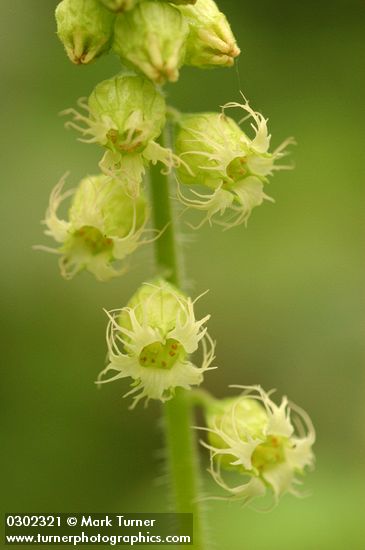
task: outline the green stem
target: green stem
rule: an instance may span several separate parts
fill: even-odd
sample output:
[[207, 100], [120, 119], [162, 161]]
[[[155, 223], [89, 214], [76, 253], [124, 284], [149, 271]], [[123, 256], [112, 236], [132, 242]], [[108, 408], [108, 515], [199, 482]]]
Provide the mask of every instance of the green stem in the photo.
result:
[[206, 547], [203, 542], [203, 533], [201, 505], [197, 500], [199, 492], [199, 463], [192, 428], [193, 424], [192, 403], [186, 390], [178, 390], [174, 398], [164, 405], [165, 411], [166, 440], [171, 480], [173, 485], [173, 493], [175, 501], [175, 512], [180, 513], [193, 513], [193, 537], [194, 543], [192, 547], [195, 550], [202, 550]]
[[174, 225], [172, 213], [172, 208], [169, 196], [169, 177], [161, 172], [161, 167], [157, 165], [151, 167], [150, 174], [152, 201], [152, 210], [154, 226], [161, 234], [155, 242], [155, 254], [157, 266], [161, 275], [167, 280], [177, 286], [180, 286], [180, 282]]
[[[197, 502], [199, 485], [199, 464], [195, 439], [193, 435], [193, 405], [190, 396], [186, 390], [178, 389], [174, 397], [164, 405], [167, 453], [173, 493], [175, 504], [175, 513], [192, 513], [194, 522], [193, 536], [194, 540], [193, 550], [204, 550], [200, 504]], [[180, 286], [180, 281], [173, 216], [169, 193], [169, 177], [161, 173], [160, 167], [152, 167], [150, 175], [153, 217], [155, 229], [163, 232], [155, 242], [155, 254], [157, 266], [160, 274], [173, 284]]]

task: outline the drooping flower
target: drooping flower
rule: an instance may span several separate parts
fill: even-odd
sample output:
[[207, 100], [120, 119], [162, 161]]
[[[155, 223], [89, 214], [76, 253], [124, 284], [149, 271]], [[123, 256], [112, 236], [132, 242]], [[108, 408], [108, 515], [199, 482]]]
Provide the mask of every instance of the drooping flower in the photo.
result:
[[[315, 432], [311, 421], [307, 413], [283, 397], [279, 406], [270, 397], [272, 392], [267, 393], [259, 386], [231, 386], [245, 391], [238, 397], [221, 400], [214, 400], [206, 409], [207, 428], [201, 428], [208, 432], [208, 442], [202, 442], [210, 451], [210, 472], [217, 484], [228, 493], [228, 499], [240, 500], [246, 503], [269, 492], [274, 496], [275, 504], [284, 493], [300, 496], [297, 486], [300, 482], [299, 477], [303, 475], [306, 468], [314, 466], [314, 458], [312, 447], [315, 441]], [[233, 471], [240, 475], [237, 485], [228, 482], [224, 473], [227, 469]]]
[[133, 10], [118, 16], [115, 25], [113, 49], [120, 56], [122, 63], [142, 73], [157, 84], [163, 84], [167, 81], [174, 82], [178, 80], [180, 68], [184, 60], [186, 39], [189, 31], [186, 21], [177, 8], [168, 3], [151, 1], [145, 1], [136, 6]]
[[98, 0], [63, 0], [58, 4], [55, 13], [57, 24], [57, 33], [64, 46], [69, 59], [76, 64], [87, 64], [104, 53], [108, 51], [111, 45], [115, 16], [101, 5]]
[[[270, 154], [269, 149], [271, 136], [268, 134], [267, 121], [260, 113], [253, 111], [246, 100], [244, 104], [230, 103], [224, 106], [222, 113], [201, 113], [181, 116], [177, 119], [178, 129], [175, 146], [175, 151], [184, 162], [177, 170], [180, 183], [193, 186], [199, 184], [212, 192], [202, 194], [192, 189], [192, 197], [186, 197], [179, 187], [179, 196], [183, 203], [193, 208], [208, 212], [203, 221], [215, 222], [228, 228], [242, 223], [246, 223], [254, 207], [261, 205], [264, 200], [271, 200], [264, 191], [264, 186], [268, 181], [268, 177], [273, 175], [274, 171], [289, 168], [289, 166], [277, 165], [276, 161], [285, 155], [284, 148], [293, 141], [288, 139]], [[227, 116], [225, 110], [233, 107], [243, 109], [247, 115], [241, 122], [250, 119], [254, 135], [251, 139], [233, 119]], [[219, 220], [228, 211], [229, 215]]]
[[[173, 397], [176, 387], [188, 389], [192, 386], [200, 385], [203, 380], [203, 376], [214, 359], [214, 344], [204, 326], [210, 315], [196, 321], [194, 310], [195, 302], [163, 279], [159, 279], [151, 283], [145, 283], [139, 288], [126, 307], [108, 312], [109, 320], [107, 331], [108, 356], [109, 362], [106, 368], [100, 373], [97, 383], [101, 384], [123, 378], [132, 378], [133, 389], [125, 395], [135, 394], [133, 407], [143, 398], [165, 401]], [[202, 358], [200, 366], [193, 365], [189, 356], [197, 350], [201, 343], [202, 349]], [[117, 373], [108, 378], [103, 378], [110, 373]]]
[[80, 131], [83, 137], [79, 140], [89, 143], [97, 143], [106, 149], [105, 155], [99, 165], [101, 169], [105, 174], [122, 180], [127, 183], [129, 192], [133, 196], [138, 196], [140, 187], [145, 171], [145, 164], [149, 162], [161, 162], [170, 169], [180, 162], [170, 149], [162, 147], [155, 141], [161, 133], [165, 123], [166, 104], [162, 95], [149, 80], [141, 76], [122, 74], [102, 82], [97, 85], [86, 103], [80, 99], [79, 104], [86, 112], [85, 116], [74, 109], [69, 109], [63, 112], [72, 116], [72, 120], [67, 122], [66, 126]]
[[[55, 249], [43, 247], [37, 247], [60, 255], [60, 269], [63, 276], [68, 280], [84, 269], [93, 273], [98, 280], [104, 281], [124, 273], [126, 269], [125, 264], [120, 262], [125, 259], [147, 240], [143, 241], [142, 237], [146, 232], [145, 226], [148, 219], [148, 211], [146, 199], [142, 193], [137, 199], [132, 199], [119, 182], [103, 175], [85, 177], [79, 184], [77, 189], [63, 193], [64, 178], [57, 184], [51, 195], [49, 205], [44, 222], [47, 227], [46, 234], [54, 238], [60, 245]], [[67, 220], [61, 219], [58, 214], [58, 210], [62, 202], [72, 196]]]
[[216, 3], [212, 0], [199, 0], [193, 5], [179, 6], [180, 11], [184, 16], [189, 24], [190, 31], [187, 42], [187, 50], [185, 60], [185, 64], [196, 66], [202, 68], [211, 68], [217, 66], [232, 66], [236, 57], [240, 54], [240, 50], [237, 45], [236, 41], [226, 17], [219, 9]]

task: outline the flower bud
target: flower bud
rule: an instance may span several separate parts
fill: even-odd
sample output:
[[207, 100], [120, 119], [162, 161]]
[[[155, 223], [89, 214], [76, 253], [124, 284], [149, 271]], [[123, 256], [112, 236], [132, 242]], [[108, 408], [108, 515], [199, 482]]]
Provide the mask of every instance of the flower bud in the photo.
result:
[[232, 66], [236, 57], [240, 54], [240, 50], [237, 45], [236, 41], [229, 24], [224, 14], [220, 12], [216, 4], [213, 0], [197, 0], [196, 5], [183, 6], [179, 6], [180, 11], [184, 15], [188, 22], [190, 31], [187, 43], [187, 50], [185, 60], [185, 64], [196, 66], [202, 68], [208, 68], [216, 66]]
[[[267, 127], [267, 122], [261, 114], [252, 110], [246, 100], [244, 105], [232, 103], [226, 105], [221, 113], [204, 113], [188, 115], [181, 115], [177, 121], [179, 127], [176, 138], [175, 151], [182, 161], [178, 169], [179, 182], [188, 185], [199, 184], [211, 190], [210, 194], [201, 194], [194, 191], [191, 199], [184, 196], [180, 188], [179, 195], [183, 203], [191, 207], [208, 212], [202, 223], [216, 221], [217, 216], [222, 216], [228, 209], [232, 215], [226, 221], [217, 221], [226, 228], [247, 222], [253, 208], [262, 204], [264, 199], [272, 200], [264, 192], [264, 185], [275, 170], [290, 168], [286, 166], [278, 166], [274, 163], [286, 154], [282, 152], [292, 140], [287, 140], [273, 152], [269, 153], [270, 137]], [[249, 115], [242, 120], [251, 119], [254, 135], [251, 139], [235, 121], [225, 114], [225, 109], [230, 107], [239, 107]]]
[[[56, 250], [40, 247], [61, 255], [60, 262], [61, 273], [67, 280], [84, 269], [94, 274], [98, 280], [104, 281], [121, 274], [125, 272], [125, 267], [113, 264], [124, 259], [141, 245], [140, 238], [145, 231], [145, 227], [148, 217], [147, 202], [142, 194], [136, 199], [132, 199], [120, 182], [102, 175], [88, 177], [82, 180], [75, 191], [70, 191], [62, 194], [64, 179], [56, 186], [51, 195], [45, 221], [47, 228], [46, 234], [53, 237], [60, 245]], [[59, 219], [57, 211], [64, 199], [72, 196], [67, 220]]]
[[[194, 310], [194, 302], [172, 285], [161, 279], [150, 283], [146, 283], [139, 288], [126, 307], [107, 314], [110, 320], [107, 330], [107, 338], [109, 365], [101, 372], [97, 383], [101, 384], [121, 378], [131, 377], [133, 389], [125, 395], [135, 394], [133, 406], [142, 398], [165, 401], [173, 397], [176, 386], [188, 389], [193, 385], [201, 384], [204, 372], [208, 370], [214, 358], [214, 345], [204, 326], [210, 315], [196, 321]], [[201, 342], [203, 354], [201, 365], [197, 367], [189, 359], [189, 355], [197, 350]], [[117, 372], [112, 377], [102, 380], [110, 371]]]
[[71, 61], [76, 64], [87, 64], [102, 54], [109, 50], [112, 39], [115, 16], [102, 6], [98, 0], [62, 0], [58, 5], [55, 13], [57, 24], [57, 32], [60, 39], [64, 45], [66, 52]]
[[120, 56], [123, 63], [141, 72], [157, 84], [162, 84], [167, 81], [176, 82], [179, 76], [179, 69], [182, 65], [185, 53], [185, 44], [188, 33], [188, 26], [178, 9], [168, 3], [150, 1], [146, 1], [139, 4], [132, 11], [119, 15], [116, 20], [113, 47], [114, 51]]
[[[293, 404], [289, 405], [288, 401], [284, 396], [279, 407], [270, 398], [271, 392], [267, 393], [259, 386], [232, 386], [245, 390], [242, 395], [229, 399], [209, 401], [206, 411], [208, 442], [202, 444], [211, 451], [211, 465], [210, 472], [217, 483], [230, 494], [229, 498], [247, 503], [254, 498], [265, 495], [266, 491], [271, 491], [276, 502], [285, 492], [299, 496], [295, 486], [298, 482], [296, 476], [304, 473], [305, 468], [313, 466], [314, 458], [312, 447], [315, 441], [315, 432], [310, 419], [305, 412]], [[221, 470], [232, 470], [242, 475], [244, 479], [236, 486], [228, 485]]]

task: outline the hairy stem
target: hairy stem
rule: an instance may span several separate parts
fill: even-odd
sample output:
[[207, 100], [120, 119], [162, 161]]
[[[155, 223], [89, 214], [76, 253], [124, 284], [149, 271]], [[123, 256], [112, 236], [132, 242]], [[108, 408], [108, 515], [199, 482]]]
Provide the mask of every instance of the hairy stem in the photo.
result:
[[203, 543], [202, 520], [202, 513], [200, 505], [197, 501], [199, 490], [199, 485], [198, 473], [199, 466], [192, 427], [193, 423], [192, 404], [190, 398], [186, 390], [178, 390], [174, 398], [165, 404], [165, 415], [166, 437], [170, 473], [173, 486], [172, 488], [175, 501], [175, 511], [179, 513], [192, 513], [194, 522], [193, 537], [194, 543], [192, 547], [195, 550], [202, 550], [207, 547]]
[[179, 272], [173, 216], [172, 215], [172, 208], [169, 195], [169, 177], [161, 172], [161, 167], [158, 165], [151, 167], [150, 174], [152, 201], [152, 209], [154, 228], [163, 233], [159, 237], [155, 242], [155, 256], [158, 269], [160, 274], [168, 281], [177, 286], [181, 284]]
[[[194, 541], [192, 548], [196, 550], [204, 550], [200, 504], [197, 502], [199, 479], [199, 466], [197, 452], [192, 428], [193, 420], [192, 401], [189, 394], [186, 390], [179, 389], [173, 398], [164, 405], [166, 440], [169, 470], [175, 504], [175, 512], [180, 513], [193, 513], [194, 527], [193, 533]], [[161, 173], [160, 167], [152, 167], [150, 172], [153, 218], [155, 228], [160, 231], [164, 230], [160, 237], [155, 241], [155, 254], [157, 266], [160, 274], [166, 279], [177, 286], [181, 285], [179, 273], [173, 215], [169, 194], [169, 177]]]

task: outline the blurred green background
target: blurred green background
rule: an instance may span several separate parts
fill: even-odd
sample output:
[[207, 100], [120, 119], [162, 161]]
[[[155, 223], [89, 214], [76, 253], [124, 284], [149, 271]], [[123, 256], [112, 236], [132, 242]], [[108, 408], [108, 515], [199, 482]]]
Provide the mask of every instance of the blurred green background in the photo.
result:
[[[364, 196], [364, 41], [365, 5], [361, 0], [252, 2], [221, 0], [220, 5], [229, 17], [243, 52], [237, 69], [209, 71], [184, 69], [179, 83], [167, 89], [170, 103], [185, 111], [212, 110], [230, 100], [238, 100], [240, 86], [254, 107], [269, 117], [274, 146], [291, 134], [299, 141], [293, 152], [296, 171], [277, 173], [268, 191], [277, 201], [255, 210], [248, 225], [223, 234], [218, 227], [193, 233], [182, 224], [186, 271], [192, 293], [212, 290], [199, 304], [200, 313], [211, 312], [210, 332], [218, 342], [217, 370], [207, 374], [205, 386], [219, 397], [228, 394], [227, 385], [259, 383], [266, 389], [274, 387], [310, 412], [318, 432], [316, 471], [306, 477], [305, 486], [313, 496], [299, 501], [288, 495], [271, 514], [262, 514], [223, 502], [208, 504], [211, 537], [219, 550], [359, 550], [365, 548], [364, 519], [364, 350], [362, 334], [364, 317], [363, 266]], [[2, 499], [3, 511], [165, 511], [167, 506], [166, 487], [156, 482], [164, 469], [159, 452], [163, 447], [159, 404], [129, 412], [127, 400], [121, 399], [128, 386], [123, 380], [97, 391], [93, 381], [105, 362], [105, 315], [101, 308], [122, 307], [140, 282], [154, 274], [152, 253], [144, 251], [136, 257], [133, 268], [124, 278], [102, 285], [85, 273], [68, 283], [60, 278], [55, 257], [31, 250], [34, 243], [50, 244], [40, 225], [52, 187], [67, 170], [71, 170], [70, 185], [96, 169], [101, 150], [77, 142], [74, 133], [64, 131], [59, 112], [90, 92], [96, 82], [119, 71], [119, 61], [111, 55], [86, 68], [70, 65], [55, 34], [54, 0], [3, 0], [0, 5], [1, 45], [1, 125], [2, 179], [1, 218], [3, 238], [1, 280], [2, 302]]]

